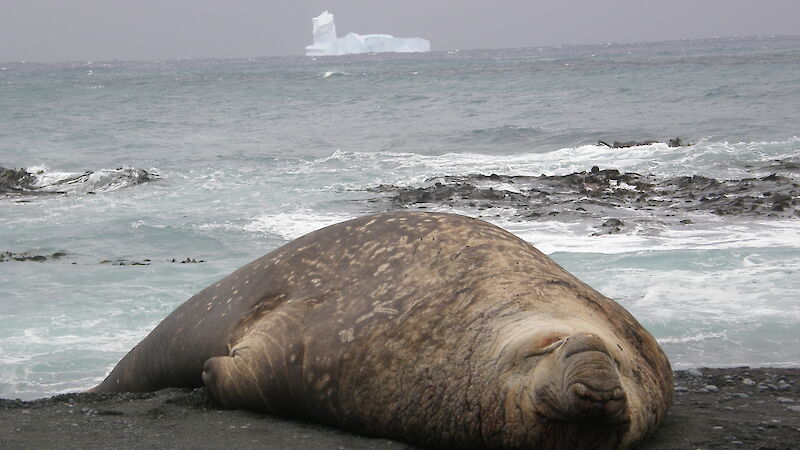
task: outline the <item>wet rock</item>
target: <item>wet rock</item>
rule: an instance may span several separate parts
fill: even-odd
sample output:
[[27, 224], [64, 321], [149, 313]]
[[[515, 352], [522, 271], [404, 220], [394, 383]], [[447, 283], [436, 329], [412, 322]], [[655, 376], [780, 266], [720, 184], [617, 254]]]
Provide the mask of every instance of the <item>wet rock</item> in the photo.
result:
[[604, 222], [601, 226], [605, 228], [619, 228], [623, 226], [624, 226], [624, 224], [621, 220], [612, 218]]
[[115, 260], [104, 260], [99, 263], [102, 264], [107, 264], [117, 266], [141, 266], [150, 265], [151, 263], [150, 259], [145, 259], [140, 261], [120, 259]]
[[115, 190], [124, 187], [140, 184], [158, 179], [158, 175], [141, 169], [120, 167], [116, 169], [104, 169], [96, 171], [88, 171], [68, 175], [44, 185], [37, 183], [37, 175], [44, 172], [31, 173], [23, 169], [9, 169], [0, 167], [0, 195], [9, 196], [33, 196], [65, 194], [71, 192], [75, 193], [94, 194], [98, 192]]
[[194, 263], [202, 263], [206, 262], [205, 260], [201, 259], [198, 260], [194, 258], [187, 258], [183, 260], [177, 260], [174, 258], [170, 261], [168, 262], [175, 263], [185, 264]]
[[7, 252], [0, 252], [0, 262], [8, 262], [12, 261], [21, 262], [29, 261], [36, 262], [44, 262], [58, 259], [67, 255], [63, 252], [55, 252], [49, 255], [45, 255], [33, 254], [29, 252], [16, 253], [5, 251]]
[[24, 169], [11, 169], [0, 167], [0, 194], [7, 193], [12, 193], [30, 190], [35, 179], [35, 177]]
[[[520, 220], [551, 219], [550, 212], [566, 220], [589, 216], [605, 220], [610, 217], [627, 222], [632, 212], [647, 212], [648, 217], [659, 219], [666, 223], [675, 223], [674, 215], [708, 213], [723, 216], [745, 216], [790, 219], [800, 218], [800, 183], [786, 174], [777, 173], [765, 177], [734, 180], [722, 180], [700, 175], [682, 176], [665, 178], [592, 166], [590, 170], [563, 175], [515, 176], [496, 174], [487, 175], [479, 174], [437, 177], [426, 181], [426, 185], [417, 187], [401, 187], [382, 185], [369, 190], [386, 196], [371, 201], [387, 201], [390, 208], [424, 207], [426, 203], [454, 207], [507, 208]], [[623, 231], [610, 224], [600, 230], [597, 235]], [[679, 223], [692, 224], [692, 220], [683, 218]]]
[[614, 148], [628, 148], [638, 146], [652, 145], [660, 142], [656, 140], [632, 141], [624, 141], [622, 142], [618, 141], [614, 141], [613, 144], [609, 144], [606, 142], [601, 140], [596, 144], [599, 146], [604, 146]]
[[677, 137], [676, 138], [670, 139], [668, 142], [668, 146], [671, 147], [679, 147], [683, 146], [683, 142], [682, 142], [681, 138]]
[[690, 369], [686, 372], [690, 375], [694, 377], [703, 377], [703, 376], [702, 372], [697, 369]]
[[625, 223], [618, 219], [612, 218], [607, 220], [600, 226], [604, 230], [601, 232], [593, 233], [594, 236], [605, 234], [615, 234], [621, 231]]

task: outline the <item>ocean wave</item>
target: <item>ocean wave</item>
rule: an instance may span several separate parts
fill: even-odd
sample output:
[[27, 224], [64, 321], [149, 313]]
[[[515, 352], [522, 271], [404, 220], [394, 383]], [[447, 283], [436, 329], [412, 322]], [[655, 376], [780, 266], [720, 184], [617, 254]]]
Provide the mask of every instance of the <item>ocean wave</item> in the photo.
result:
[[101, 169], [96, 171], [74, 172], [64, 172], [54, 171], [45, 166], [40, 165], [18, 170], [0, 167], [0, 194], [12, 195], [61, 194], [89, 194], [110, 192], [158, 179], [159, 175], [153, 170], [148, 171], [141, 169], [129, 167], [123, 167], [115, 169]]
[[[532, 244], [548, 255], [559, 252], [582, 253], [623, 254], [639, 251], [710, 250], [718, 250], [763, 247], [764, 248], [799, 248], [796, 237], [800, 231], [800, 220], [748, 221], [726, 219], [716, 222], [708, 220], [703, 224], [703, 218], [691, 215], [695, 224], [677, 226], [664, 229], [638, 229], [628, 233], [593, 235], [596, 230], [594, 224], [583, 221], [566, 222], [548, 221], [520, 221], [513, 218], [511, 212], [507, 212], [504, 217], [481, 217], [506, 229]], [[470, 215], [468, 211], [449, 210]], [[492, 214], [502, 214], [493, 209]]]
[[682, 343], [680, 344], [699, 342], [712, 339], [723, 339], [727, 338], [727, 332], [710, 332], [708, 333], [699, 333], [686, 336], [670, 337], [663, 337], [658, 339], [658, 342], [662, 344], [671, 344]]
[[[363, 180], [378, 184], [393, 184], [399, 186], [418, 184], [428, 179], [450, 175], [484, 174], [525, 175], [562, 175], [589, 170], [593, 166], [661, 176], [691, 176], [696, 174], [721, 179], [739, 179], [772, 173], [770, 167], [777, 160], [786, 160], [800, 164], [800, 137], [793, 136], [784, 140], [763, 142], [738, 142], [716, 141], [709, 137], [701, 137], [685, 147], [670, 147], [666, 142], [621, 149], [592, 144], [560, 148], [547, 152], [534, 152], [511, 154], [497, 154], [470, 152], [431, 154], [386, 151], [360, 152], [337, 149], [328, 156], [310, 160], [294, 161], [286, 170], [287, 174], [302, 175], [337, 174], [337, 186], [347, 189], [369, 188]], [[353, 182], [340, 181], [352, 178]], [[357, 175], [350, 178], [347, 174]]]
[[327, 71], [322, 74], [321, 75], [322, 78], [327, 78], [334, 77], [347, 76], [352, 74], [342, 71]]
[[292, 240], [316, 230], [353, 218], [351, 215], [337, 214], [323, 214], [306, 210], [299, 209], [288, 212], [281, 212], [261, 215], [253, 218], [248, 224], [244, 225], [243, 230], [251, 232], [264, 232], [274, 234], [282, 237], [287, 240]]

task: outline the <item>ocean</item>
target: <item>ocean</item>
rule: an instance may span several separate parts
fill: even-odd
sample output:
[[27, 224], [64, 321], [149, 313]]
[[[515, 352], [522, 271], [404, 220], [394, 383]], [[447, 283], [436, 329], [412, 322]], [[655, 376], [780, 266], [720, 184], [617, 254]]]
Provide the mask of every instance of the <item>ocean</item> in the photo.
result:
[[[707, 366], [800, 366], [800, 88], [800, 36], [672, 41], [668, 42], [326, 57], [278, 57], [243, 59], [189, 59], [138, 62], [0, 63], [0, 166], [8, 169], [0, 180], [0, 397], [30, 399], [92, 387], [167, 314], [193, 294], [250, 261], [310, 231], [360, 215], [398, 209], [449, 211], [489, 220], [527, 240], [591, 286], [622, 304], [658, 339], [676, 369]], [[614, 149], [613, 141], [633, 143]]]

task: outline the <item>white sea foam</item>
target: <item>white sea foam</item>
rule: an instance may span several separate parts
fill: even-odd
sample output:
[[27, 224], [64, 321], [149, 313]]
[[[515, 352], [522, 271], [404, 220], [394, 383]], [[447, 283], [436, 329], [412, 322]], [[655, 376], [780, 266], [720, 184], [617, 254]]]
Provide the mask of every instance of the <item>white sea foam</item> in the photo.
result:
[[265, 232], [278, 235], [288, 240], [294, 239], [316, 230], [350, 219], [353, 216], [342, 214], [321, 214], [303, 209], [296, 209], [295, 211], [266, 214], [253, 218], [252, 221], [243, 227], [244, 230], [252, 232]]
[[[529, 175], [561, 175], [588, 170], [593, 166], [664, 176], [702, 175], [725, 179], [755, 176], [744, 170], [744, 163], [767, 165], [774, 160], [800, 157], [800, 138], [792, 137], [783, 141], [736, 143], [700, 141], [691, 146], [671, 147], [662, 143], [623, 149], [617, 149], [595, 145], [562, 148], [549, 152], [523, 153], [507, 155], [495, 155], [475, 153], [450, 153], [439, 155], [380, 151], [372, 152], [354, 152], [338, 149], [328, 156], [306, 163], [298, 172], [315, 172], [321, 170], [340, 170], [342, 167], [330, 167], [333, 161], [346, 162], [355, 170], [374, 169], [392, 167], [392, 172], [385, 174], [398, 179], [385, 178], [381, 181], [387, 183], [409, 184], [418, 183], [426, 178], [448, 175], [478, 174]], [[742, 165], [731, 165], [731, 158], [753, 158], [742, 161]]]
[[677, 337], [663, 337], [658, 340], [660, 344], [673, 344], [678, 343], [683, 344], [690, 343], [699, 342], [711, 339], [724, 338], [728, 337], [726, 332], [712, 332], [710, 333], [700, 333], [688, 335]]
[[323, 75], [322, 73], [322, 78], [327, 78], [335, 76], [345, 76], [350, 75], [349, 73], [342, 71], [326, 71]]

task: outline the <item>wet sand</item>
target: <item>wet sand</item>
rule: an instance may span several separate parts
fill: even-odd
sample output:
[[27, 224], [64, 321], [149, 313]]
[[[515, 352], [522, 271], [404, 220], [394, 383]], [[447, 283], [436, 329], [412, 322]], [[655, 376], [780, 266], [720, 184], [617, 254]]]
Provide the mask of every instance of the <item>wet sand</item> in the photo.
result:
[[[218, 448], [224, 447], [282, 449], [408, 449], [409, 445], [384, 439], [363, 437], [328, 427], [245, 411], [220, 410], [203, 390], [167, 389], [155, 393], [135, 394], [69, 394], [28, 402], [0, 399], [0, 449], [49, 448]], [[641, 448], [646, 449], [800, 449], [800, 369], [735, 368], [731, 369], [701, 369], [675, 372], [675, 402], [662, 426]]]

